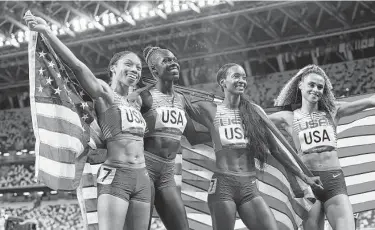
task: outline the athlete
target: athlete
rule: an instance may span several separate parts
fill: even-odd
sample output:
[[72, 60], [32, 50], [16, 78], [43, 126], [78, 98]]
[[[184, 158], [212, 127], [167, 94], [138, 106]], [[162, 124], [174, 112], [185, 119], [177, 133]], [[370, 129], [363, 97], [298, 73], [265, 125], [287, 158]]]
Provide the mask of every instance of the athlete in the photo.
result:
[[[105, 139], [107, 150], [107, 158], [99, 170], [97, 179], [98, 187], [98, 202], [97, 206], [99, 229], [104, 230], [123, 229], [126, 220], [127, 229], [144, 230], [148, 229], [151, 201], [151, 185], [145, 163], [143, 138], [146, 127], [146, 123], [140, 112], [142, 102], [140, 97], [130, 102], [126, 98], [135, 84], [140, 80], [142, 67], [140, 58], [134, 53], [126, 51], [115, 54], [109, 64], [109, 74], [111, 78], [111, 84], [109, 85], [103, 81], [96, 78], [86, 65], [81, 62], [51, 31], [43, 19], [29, 15], [25, 19], [30, 29], [42, 34], [50, 41], [51, 45], [73, 71], [82, 87], [94, 101], [98, 122]], [[127, 215], [128, 206], [132, 205], [132, 211]]]
[[181, 196], [177, 188], [174, 178], [175, 155], [180, 151], [181, 143], [181, 137], [187, 123], [184, 100], [183, 96], [175, 91], [173, 82], [179, 79], [179, 71], [180, 67], [174, 54], [168, 50], [157, 47], [146, 47], [144, 51], [144, 57], [153, 76], [158, 82], [140, 93], [143, 102], [141, 111], [147, 124], [147, 128], [144, 140], [146, 165], [155, 189], [155, 207], [163, 223], [168, 230], [189, 230], [186, 212], [184, 206]]
[[320, 188], [319, 178], [309, 178], [290, 161], [280, 154], [275, 140], [258, 113], [260, 109], [243, 95], [247, 84], [245, 70], [239, 65], [231, 63], [221, 67], [217, 74], [217, 81], [225, 95], [223, 102], [218, 104], [206, 101], [187, 104], [187, 110], [190, 117], [205, 126], [209, 129], [215, 151], [217, 171], [213, 174], [208, 192], [208, 202], [214, 230], [230, 230], [234, 228], [237, 210], [247, 229], [278, 229], [277, 223], [270, 209], [259, 193], [256, 182], [256, 175], [255, 158], [259, 159], [261, 168], [267, 160], [267, 156], [270, 152], [282, 165], [308, 184], [316, 188]]
[[284, 87], [281, 91], [275, 102], [275, 106], [284, 106], [299, 105], [292, 111], [281, 111], [270, 115], [270, 119], [278, 126], [284, 128], [291, 136], [302, 160], [315, 176], [319, 176], [323, 184], [324, 191], [316, 191], [315, 194], [318, 200], [309, 213], [309, 217], [304, 223], [304, 230], [311, 230], [324, 229], [324, 214], [326, 214], [328, 220], [334, 230], [354, 230], [355, 226], [353, 216], [353, 211], [347, 193], [347, 189], [343, 172], [341, 168], [337, 152], [337, 135], [336, 130], [339, 119], [346, 116], [352, 115], [367, 108], [375, 107], [375, 96], [355, 101], [337, 105], [332, 90], [332, 85], [324, 70], [315, 65], [308, 65], [299, 71]]

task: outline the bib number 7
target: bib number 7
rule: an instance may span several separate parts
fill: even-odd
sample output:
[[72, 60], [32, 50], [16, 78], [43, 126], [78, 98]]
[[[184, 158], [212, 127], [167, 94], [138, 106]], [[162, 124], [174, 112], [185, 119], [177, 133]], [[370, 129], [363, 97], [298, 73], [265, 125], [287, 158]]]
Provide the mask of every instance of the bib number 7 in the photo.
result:
[[114, 178], [116, 172], [116, 168], [114, 168], [106, 166], [101, 166], [98, 177], [97, 178], [97, 183], [104, 184], [111, 184]]
[[216, 192], [217, 182], [217, 178], [213, 178], [215, 179], [211, 179], [209, 187], [207, 192], [209, 193], [207, 194], [214, 194]]

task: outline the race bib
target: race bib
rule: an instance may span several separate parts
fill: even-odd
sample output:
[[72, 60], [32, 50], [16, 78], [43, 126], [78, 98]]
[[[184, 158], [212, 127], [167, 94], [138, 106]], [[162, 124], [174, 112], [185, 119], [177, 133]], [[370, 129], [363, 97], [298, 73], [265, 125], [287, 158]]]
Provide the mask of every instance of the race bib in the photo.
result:
[[114, 178], [116, 172], [116, 168], [114, 168], [107, 166], [102, 165], [100, 168], [99, 173], [97, 179], [97, 183], [104, 184], [111, 184]]
[[245, 137], [243, 128], [241, 124], [232, 124], [230, 125], [220, 126], [219, 129], [219, 133], [222, 145], [245, 145], [249, 142], [248, 141]]
[[304, 130], [299, 133], [299, 138], [302, 152], [304, 152], [320, 147], [326, 147], [324, 146], [336, 148], [336, 141], [334, 131], [332, 127], [333, 126], [320, 126], [318, 127]]
[[146, 124], [144, 119], [142, 115], [139, 111], [134, 108], [126, 106], [120, 106], [119, 108], [121, 112], [121, 130], [123, 131], [127, 131], [133, 133], [143, 134], [145, 132]]
[[184, 111], [178, 108], [170, 107], [160, 107], [156, 109], [157, 115], [156, 119], [155, 126], [156, 129], [160, 129], [167, 128], [176, 129], [183, 133], [184, 130], [186, 126], [187, 122], [186, 116]]
[[210, 180], [210, 184], [208, 190], [207, 189], [208, 194], [214, 194], [216, 191], [217, 182], [217, 178], [212, 179]]

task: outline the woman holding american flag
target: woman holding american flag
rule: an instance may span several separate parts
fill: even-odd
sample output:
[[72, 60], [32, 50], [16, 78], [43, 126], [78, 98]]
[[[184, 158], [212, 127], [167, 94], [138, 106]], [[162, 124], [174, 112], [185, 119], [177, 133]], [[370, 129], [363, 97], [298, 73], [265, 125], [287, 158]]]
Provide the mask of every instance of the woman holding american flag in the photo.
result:
[[300, 70], [282, 89], [275, 102], [275, 106], [286, 107], [290, 107], [295, 104], [297, 108], [291, 108], [292, 111], [281, 111], [270, 115], [271, 120], [278, 126], [283, 127], [292, 137], [297, 150], [302, 160], [315, 176], [319, 176], [324, 186], [324, 191], [316, 191], [315, 194], [318, 200], [310, 211], [308, 218], [304, 223], [304, 230], [311, 230], [324, 229], [324, 216], [326, 215], [329, 222], [334, 230], [354, 230], [355, 226], [352, 206], [349, 200], [344, 174], [341, 167], [337, 151], [337, 127], [338, 121], [342, 118], [362, 111], [368, 108], [375, 107], [375, 96], [370, 97], [359, 100], [338, 105], [335, 100], [332, 90], [332, 84], [323, 69], [315, 65], [308, 65]]
[[[215, 152], [217, 169], [212, 177], [208, 192], [208, 204], [210, 209], [214, 230], [229, 230], [234, 229], [237, 211], [248, 229], [262, 229], [275, 230], [280, 228], [273, 213], [258, 188], [257, 177], [257, 160], [259, 160], [261, 169], [266, 168], [265, 164], [273, 157], [281, 165], [295, 176], [300, 178], [307, 184], [317, 189], [322, 189], [319, 179], [306, 176], [289, 158], [282, 154], [276, 141], [263, 119], [258, 113], [263, 113], [261, 108], [250, 101], [244, 94], [247, 83], [245, 70], [238, 64], [230, 63], [221, 67], [217, 74], [217, 81], [225, 95], [223, 101], [217, 104], [210, 101], [202, 101], [194, 103], [188, 103], [188, 114], [195, 120], [208, 128], [211, 136]], [[274, 178], [272, 183], [279, 183]]]
[[[110, 84], [96, 78], [86, 65], [79, 60], [52, 32], [45, 21], [41, 18], [29, 14], [24, 17], [30, 30], [38, 32], [48, 40], [53, 48], [73, 71], [82, 87], [94, 101], [98, 121], [106, 143], [107, 153], [107, 158], [100, 168], [97, 176], [98, 190], [98, 215], [99, 229], [104, 230], [123, 229], [124, 225], [129, 229], [144, 230], [148, 229], [150, 214], [151, 186], [145, 163], [143, 138], [146, 127], [146, 123], [140, 112], [141, 98], [139, 97], [128, 100], [127, 96], [140, 79], [142, 67], [140, 58], [135, 53], [126, 51], [115, 54], [112, 58], [109, 65]], [[131, 213], [127, 213], [130, 204], [132, 208]]]

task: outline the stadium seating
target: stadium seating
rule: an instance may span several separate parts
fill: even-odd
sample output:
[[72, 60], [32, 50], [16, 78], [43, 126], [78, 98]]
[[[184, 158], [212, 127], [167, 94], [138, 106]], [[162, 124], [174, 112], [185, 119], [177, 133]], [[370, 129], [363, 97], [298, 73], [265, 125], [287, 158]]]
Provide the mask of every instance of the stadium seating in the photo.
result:
[[[14, 208], [10, 207], [6, 208], [6, 213], [10, 216], [20, 217], [28, 220], [32, 220], [37, 222], [40, 230], [83, 230], [83, 223], [78, 204], [56, 204], [54, 205], [49, 205], [41, 206], [36, 208], [22, 207]], [[162, 223], [160, 219], [153, 218], [151, 225], [151, 230], [166, 230]]]
[[18, 187], [22, 187], [32, 185], [36, 185], [37, 183], [33, 180], [34, 174], [34, 166], [32, 165], [15, 164], [13, 165], [4, 165], [0, 166], [0, 188]]

